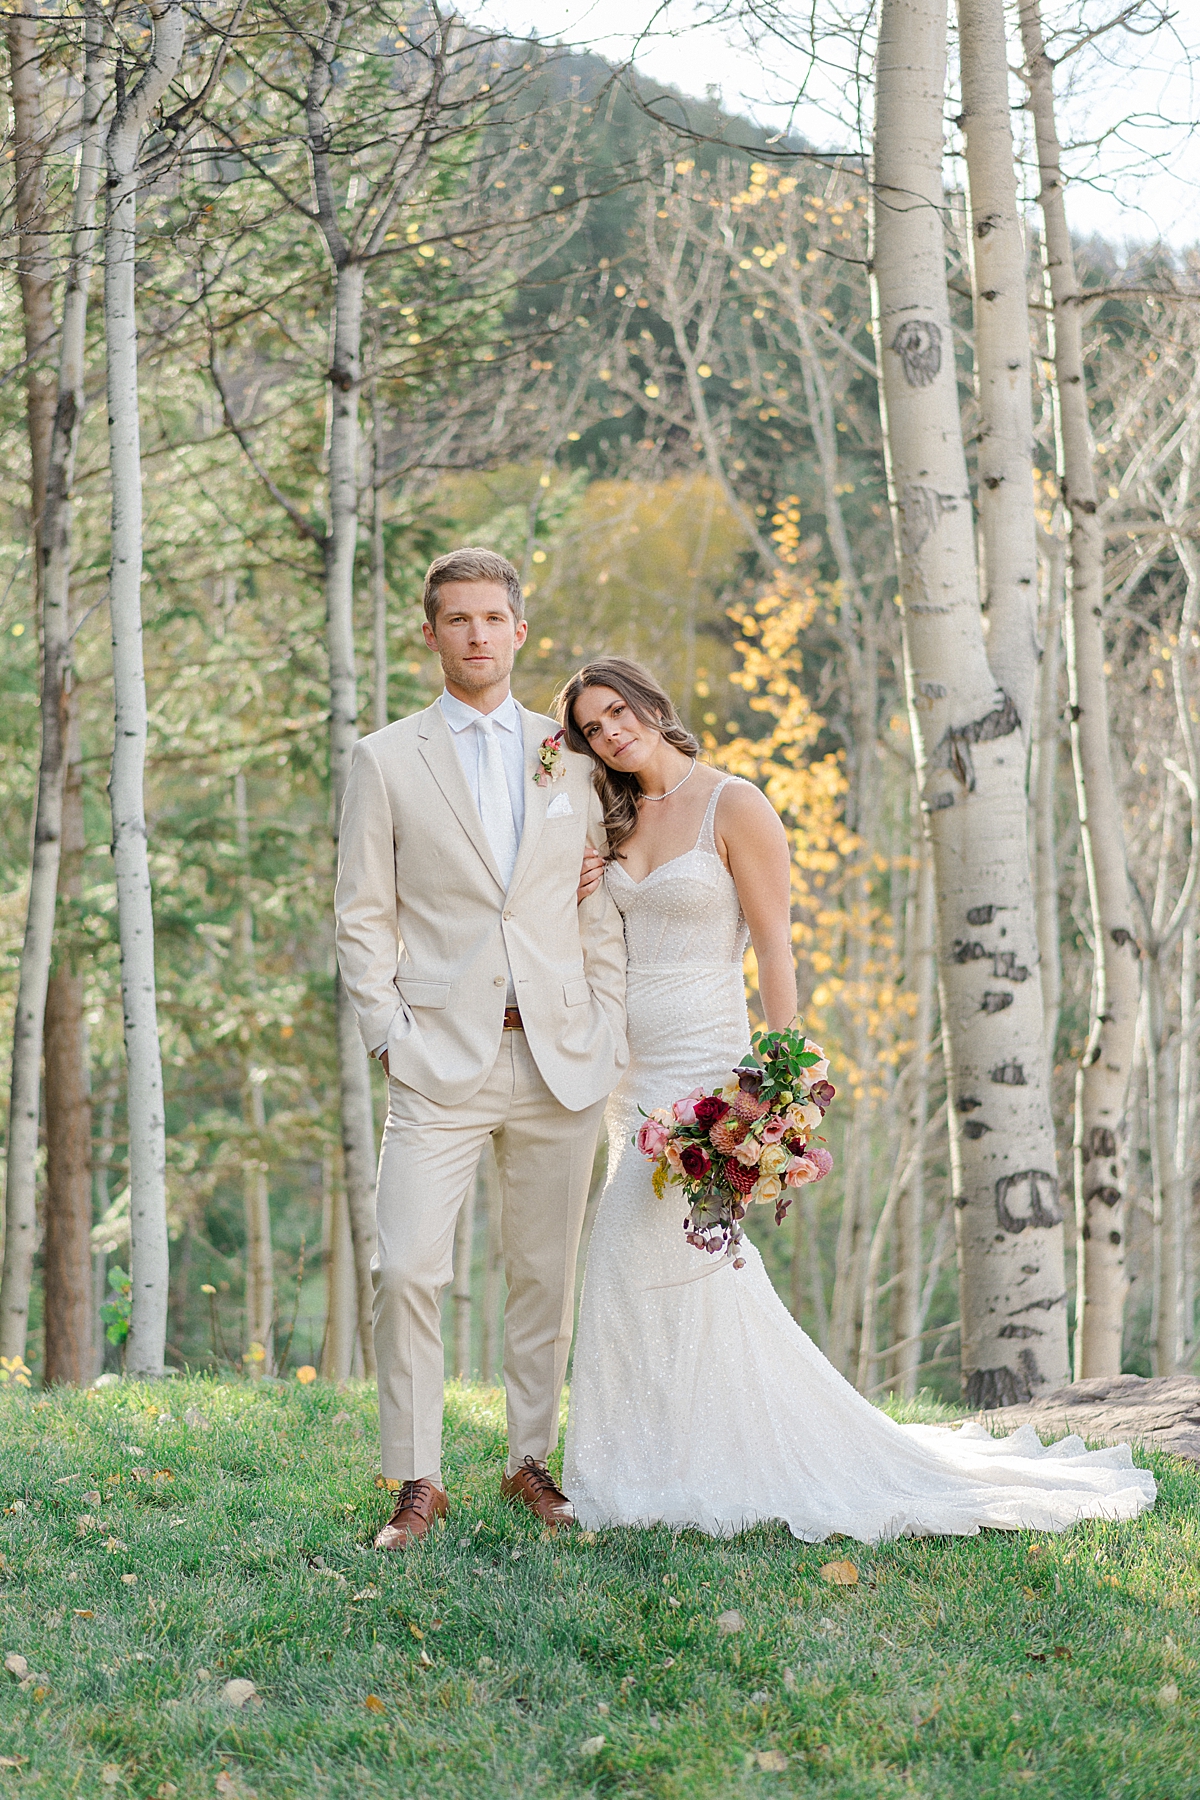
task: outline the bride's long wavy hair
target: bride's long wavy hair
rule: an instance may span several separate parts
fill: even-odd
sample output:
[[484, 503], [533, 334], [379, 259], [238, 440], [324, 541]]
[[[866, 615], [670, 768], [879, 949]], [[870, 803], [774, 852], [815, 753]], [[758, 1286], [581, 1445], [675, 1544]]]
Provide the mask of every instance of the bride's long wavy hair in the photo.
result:
[[612, 769], [597, 757], [575, 721], [573, 707], [586, 688], [607, 688], [619, 694], [641, 722], [659, 731], [668, 744], [694, 759], [699, 753], [699, 743], [681, 721], [668, 694], [646, 669], [629, 659], [613, 656], [592, 660], [569, 679], [554, 700], [554, 711], [564, 730], [569, 749], [593, 757], [595, 786], [602, 802], [610, 858], [620, 856], [620, 847], [636, 829], [641, 788], [635, 774]]

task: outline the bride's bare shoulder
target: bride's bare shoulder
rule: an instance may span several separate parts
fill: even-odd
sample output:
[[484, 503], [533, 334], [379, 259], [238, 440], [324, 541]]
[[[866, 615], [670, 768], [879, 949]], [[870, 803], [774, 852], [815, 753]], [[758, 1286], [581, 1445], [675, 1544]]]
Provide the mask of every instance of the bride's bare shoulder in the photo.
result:
[[717, 839], [727, 844], [747, 839], [755, 840], [784, 838], [783, 826], [769, 800], [753, 783], [741, 778], [727, 781], [718, 798], [713, 824]]

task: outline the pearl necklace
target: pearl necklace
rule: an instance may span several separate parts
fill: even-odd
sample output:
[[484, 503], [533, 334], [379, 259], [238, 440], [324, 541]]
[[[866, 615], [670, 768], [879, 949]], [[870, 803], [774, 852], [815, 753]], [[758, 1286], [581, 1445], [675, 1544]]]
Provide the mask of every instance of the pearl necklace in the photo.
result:
[[694, 759], [687, 772], [681, 780], [670, 789], [659, 795], [651, 795], [643, 791], [639, 795], [639, 803], [646, 801], [657, 803], [664, 801], [683, 786], [689, 780], [697, 765]]

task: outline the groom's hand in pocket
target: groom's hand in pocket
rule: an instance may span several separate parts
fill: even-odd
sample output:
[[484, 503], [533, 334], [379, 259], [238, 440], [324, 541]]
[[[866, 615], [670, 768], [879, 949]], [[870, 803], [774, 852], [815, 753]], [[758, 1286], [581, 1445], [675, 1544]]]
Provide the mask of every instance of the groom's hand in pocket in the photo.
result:
[[599, 852], [588, 846], [585, 850], [577, 893], [577, 905], [581, 903], [597, 890], [603, 878], [605, 859]]

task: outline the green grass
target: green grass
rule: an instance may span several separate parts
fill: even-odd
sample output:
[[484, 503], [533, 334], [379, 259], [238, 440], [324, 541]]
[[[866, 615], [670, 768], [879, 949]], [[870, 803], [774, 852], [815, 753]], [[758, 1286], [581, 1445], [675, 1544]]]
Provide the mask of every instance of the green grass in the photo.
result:
[[[365, 1548], [389, 1507], [374, 1485], [376, 1450], [371, 1390], [182, 1381], [77, 1393], [0, 1392], [0, 1654], [23, 1654], [36, 1683], [0, 1674], [0, 1759], [0, 1795], [354, 1796], [354, 1800], [482, 1800], [591, 1795], [681, 1800], [730, 1796], [890, 1797], [1186, 1800], [1200, 1794], [1200, 1471], [1168, 1458], [1150, 1458], [1161, 1485], [1156, 1512], [1131, 1526], [1086, 1525], [1055, 1541], [993, 1533], [974, 1540], [802, 1546], [774, 1527], [723, 1543], [663, 1530], [549, 1538], [500, 1502], [502, 1399], [490, 1389], [456, 1388], [449, 1393], [447, 1475], [455, 1506], [447, 1529], [413, 1555], [383, 1559]], [[822, 1562], [847, 1555], [861, 1571], [857, 1588], [832, 1588], [818, 1573]], [[225, 1682], [251, 1679], [259, 1699], [236, 1711], [222, 1696]], [[746, 1628], [722, 1637], [717, 1615], [734, 1609]], [[194, 1407], [208, 1428], [182, 1422]]]

